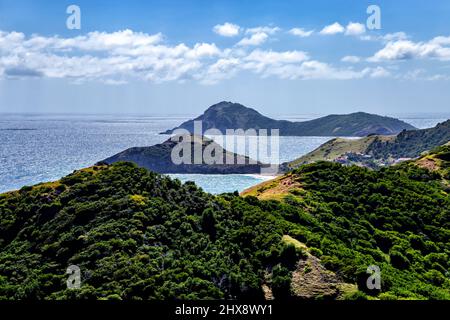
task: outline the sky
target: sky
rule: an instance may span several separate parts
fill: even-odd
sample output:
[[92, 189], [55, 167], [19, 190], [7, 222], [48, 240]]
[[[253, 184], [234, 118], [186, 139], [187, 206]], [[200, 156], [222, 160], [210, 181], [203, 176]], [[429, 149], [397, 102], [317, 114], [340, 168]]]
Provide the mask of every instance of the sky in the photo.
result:
[[[419, 0], [375, 1], [331, 0], [300, 1], [236, 0], [218, 1], [175, 1], [35, 0], [0, 0], [0, 113], [135, 113], [158, 114], [198, 114], [213, 104], [223, 100], [241, 103], [268, 115], [323, 114], [339, 114], [360, 111], [382, 114], [450, 112], [450, 0], [423, 1]], [[380, 19], [374, 19], [374, 11], [366, 12], [370, 5], [378, 6]], [[67, 8], [74, 4], [80, 11], [79, 19]]]

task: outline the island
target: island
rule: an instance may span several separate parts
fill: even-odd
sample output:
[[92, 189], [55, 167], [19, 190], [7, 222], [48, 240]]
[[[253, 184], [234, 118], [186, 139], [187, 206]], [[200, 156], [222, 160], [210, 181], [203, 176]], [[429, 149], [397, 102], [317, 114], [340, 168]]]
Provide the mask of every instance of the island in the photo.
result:
[[[257, 161], [245, 156], [233, 153], [224, 149], [218, 144], [211, 139], [204, 136], [188, 135], [179, 135], [171, 138], [160, 144], [147, 147], [133, 147], [110, 157], [100, 162], [99, 164], [110, 164], [121, 161], [132, 162], [139, 166], [158, 173], [167, 174], [260, 174], [263, 168], [267, 168], [271, 166]], [[183, 150], [190, 153], [184, 155], [185, 163], [174, 163], [172, 156], [172, 152], [180, 152], [180, 156], [183, 157]], [[195, 150], [199, 150], [202, 156], [199, 163], [195, 161]], [[206, 153], [216, 160], [208, 163], [205, 160]]]
[[[246, 130], [253, 129], [257, 130], [264, 129], [279, 129], [279, 135], [284, 136], [333, 136], [362, 137], [370, 134], [387, 135], [397, 134], [404, 130], [412, 130], [417, 128], [409, 124], [394, 118], [376, 115], [363, 112], [359, 112], [343, 115], [330, 115], [316, 119], [302, 122], [295, 122], [284, 120], [277, 120], [264, 116], [254, 109], [246, 107], [241, 104], [223, 101], [208, 108], [203, 114], [196, 118], [185, 122], [173, 129], [161, 133], [164, 134], [173, 134], [178, 129], [183, 129], [189, 132], [197, 134], [204, 134], [205, 131], [211, 129], [218, 129], [225, 135], [227, 130], [234, 130], [241, 129]], [[195, 132], [194, 125], [195, 121], [201, 121], [202, 127], [202, 132]]]

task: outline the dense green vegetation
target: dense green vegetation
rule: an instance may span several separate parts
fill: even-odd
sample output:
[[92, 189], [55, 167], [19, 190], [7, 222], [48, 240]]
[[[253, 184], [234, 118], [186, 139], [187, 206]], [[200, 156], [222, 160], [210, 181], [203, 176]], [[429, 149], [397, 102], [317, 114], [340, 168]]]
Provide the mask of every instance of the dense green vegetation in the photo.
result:
[[[217, 197], [205, 193], [191, 183], [184, 184], [127, 163], [119, 163], [112, 166], [80, 171], [65, 178], [58, 183], [24, 188], [18, 192], [1, 195], [0, 203], [0, 297], [17, 299], [30, 298], [121, 298], [125, 299], [204, 298], [229, 298], [256, 297], [261, 295], [261, 280], [264, 270], [282, 261], [296, 258], [296, 253], [290, 257], [280, 241], [282, 233], [273, 216], [252, 205], [236, 195]], [[66, 290], [66, 268], [71, 265], [79, 265], [85, 279], [81, 290]]]
[[301, 157], [289, 162], [283, 163], [281, 169], [285, 172], [299, 167], [300, 165], [319, 161], [333, 161], [342, 163], [348, 165], [358, 165], [373, 168], [377, 168], [382, 166], [391, 165], [399, 158], [416, 158], [427, 152], [447, 143], [450, 141], [450, 120], [438, 124], [432, 128], [417, 130], [405, 130], [395, 136], [390, 136], [370, 135], [364, 138], [356, 139], [335, 138], [323, 144], [311, 152]]
[[405, 130], [398, 134], [395, 139], [386, 141], [378, 138], [367, 148], [366, 152], [378, 159], [385, 159], [389, 157], [400, 158], [402, 157], [407, 158], [414, 158], [419, 156], [423, 152], [433, 149], [450, 141], [450, 119], [444, 122], [439, 124], [432, 128], [419, 130]]
[[[120, 163], [81, 170], [57, 182], [24, 188], [19, 191], [0, 195], [0, 299], [65, 299], [86, 298], [109, 299], [137, 299], [210, 298], [225, 299], [263, 296], [262, 283], [269, 284], [276, 299], [287, 299], [290, 295], [290, 280], [297, 261], [305, 258], [305, 251], [281, 240], [284, 234], [308, 246], [309, 253], [319, 258], [326, 268], [335, 272], [345, 282], [358, 284], [360, 291], [345, 297], [349, 299], [373, 297], [383, 299], [450, 299], [449, 259], [450, 251], [450, 201], [447, 182], [443, 178], [447, 169], [430, 171], [411, 163], [375, 171], [353, 166], [348, 167], [333, 163], [322, 162], [300, 167], [292, 175], [302, 186], [291, 190], [284, 201], [261, 201], [254, 197], [240, 197], [237, 193], [215, 196], [205, 193], [191, 183], [184, 184], [127, 163]], [[77, 264], [82, 270], [82, 287], [78, 290], [66, 289], [66, 267]], [[368, 290], [365, 284], [367, 277], [366, 270], [369, 265], [378, 265], [382, 273], [382, 290]], [[448, 168], [449, 146], [435, 151], [441, 166]]]
[[315, 228], [305, 228], [295, 215], [287, 219], [294, 223], [291, 233], [310, 246], [318, 247], [323, 254], [321, 258], [325, 266], [332, 270], [338, 270], [347, 281], [357, 281], [361, 289], [369, 294], [374, 294], [370, 290], [366, 290], [364, 284], [367, 277], [365, 267], [369, 264], [378, 265], [382, 271], [382, 291], [379, 298], [419, 298], [450, 299], [449, 259], [450, 249], [450, 197], [443, 187], [440, 173], [433, 173], [410, 164], [373, 171], [355, 166], [344, 166], [333, 163], [323, 162], [318, 164], [304, 166], [296, 172], [307, 191], [303, 193], [301, 198], [293, 196], [291, 201], [314, 216]]

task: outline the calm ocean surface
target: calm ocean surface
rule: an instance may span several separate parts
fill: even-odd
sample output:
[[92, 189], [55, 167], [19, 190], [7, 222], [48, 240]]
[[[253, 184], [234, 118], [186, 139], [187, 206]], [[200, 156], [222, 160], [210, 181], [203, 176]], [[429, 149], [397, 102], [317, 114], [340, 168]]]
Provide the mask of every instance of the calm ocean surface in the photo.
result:
[[[193, 116], [172, 116], [118, 115], [59, 115], [37, 114], [0, 114], [0, 192], [18, 189], [24, 186], [58, 179], [77, 169], [90, 166], [99, 161], [130, 147], [139, 146], [149, 146], [166, 141], [169, 137], [158, 133], [174, 127]], [[252, 175], [197, 175], [171, 175], [183, 181], [193, 180], [206, 191], [214, 193], [241, 191], [268, 178]], [[280, 137], [280, 162], [292, 160], [313, 150], [332, 137]], [[393, 115], [419, 128], [431, 127], [450, 118], [450, 114], [423, 114]], [[280, 116], [276, 118], [299, 121], [315, 118], [321, 115], [299, 115], [297, 116]]]

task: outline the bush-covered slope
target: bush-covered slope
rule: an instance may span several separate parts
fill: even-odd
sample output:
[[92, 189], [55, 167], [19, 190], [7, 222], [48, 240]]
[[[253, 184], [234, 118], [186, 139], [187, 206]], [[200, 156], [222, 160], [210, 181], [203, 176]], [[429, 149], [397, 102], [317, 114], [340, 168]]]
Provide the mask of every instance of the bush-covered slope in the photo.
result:
[[353, 139], [337, 138], [330, 140], [311, 152], [295, 160], [282, 164], [282, 170], [288, 171], [298, 167], [303, 164], [324, 160], [325, 161], [335, 161], [350, 164], [357, 164], [372, 167], [395, 164], [396, 160], [402, 158], [414, 158], [418, 157], [424, 152], [428, 151], [445, 144], [450, 141], [450, 119], [431, 128], [418, 130], [405, 130], [395, 136], [390, 136], [370, 135], [366, 137], [358, 139]]
[[[79, 171], [57, 182], [24, 188], [19, 191], [0, 195], [0, 299], [61, 299], [84, 298], [132, 299], [209, 298], [222, 299], [271, 296], [280, 299], [298, 296], [317, 298], [364, 298], [368, 295], [385, 299], [415, 298], [450, 299], [450, 281], [448, 277], [450, 246], [450, 200], [441, 169], [430, 171], [411, 163], [376, 171], [323, 162], [304, 166], [290, 174], [291, 184], [282, 189], [285, 194], [281, 201], [267, 200], [263, 201], [251, 196], [243, 198], [236, 194], [214, 196], [203, 192], [191, 183], [184, 184], [126, 163], [95, 167]], [[78, 290], [66, 289], [66, 268], [71, 265], [80, 266], [82, 274], [82, 287]], [[366, 270], [369, 265], [378, 265], [382, 273], [381, 291], [366, 288]], [[305, 291], [301, 281], [307, 281], [313, 288], [329, 286], [328, 295]], [[359, 284], [360, 292], [333, 289], [340, 283]], [[441, 168], [448, 163], [445, 148], [438, 153]], [[308, 277], [320, 277], [331, 282], [314, 285]], [[268, 185], [254, 195], [273, 187]]]
[[[272, 190], [282, 190], [284, 202], [284, 219], [290, 222], [291, 230], [286, 232], [310, 247], [319, 249], [321, 259], [326, 267], [339, 273], [348, 281], [352, 279], [360, 284], [360, 289], [364, 291], [365, 271], [364, 267], [370, 264], [378, 265], [382, 272], [382, 289], [379, 298], [423, 298], [450, 299], [449, 261], [450, 247], [450, 207], [449, 186], [450, 146], [442, 146], [426, 157], [436, 159], [439, 163], [431, 168], [422, 168], [422, 159], [375, 171], [355, 166], [343, 166], [337, 163], [321, 162], [303, 166], [288, 174], [277, 183], [268, 182], [244, 192], [243, 196], [254, 196], [264, 199], [280, 199], [279, 194]], [[288, 179], [289, 183], [279, 186]]]
[[367, 152], [377, 158], [386, 158], [391, 157], [398, 158], [402, 157], [407, 158], [414, 158], [419, 156], [423, 152], [444, 144], [450, 141], [450, 120], [445, 121], [432, 128], [427, 129], [403, 131], [396, 136], [395, 139], [386, 141], [378, 138], [368, 147]]
[[[56, 183], [24, 188], [17, 192], [0, 195], [0, 298], [93, 298], [154, 299], [177, 298], [231, 298], [261, 295], [261, 280], [264, 267], [277, 263], [280, 246], [281, 231], [270, 214], [248, 204], [241, 198], [233, 195], [217, 197], [205, 193], [190, 183], [184, 184], [127, 163], [119, 163], [111, 166], [97, 167], [77, 172]], [[80, 267], [84, 278], [81, 290], [67, 290], [65, 271], [72, 264]]]

